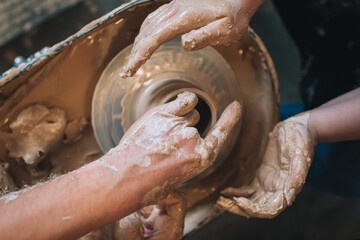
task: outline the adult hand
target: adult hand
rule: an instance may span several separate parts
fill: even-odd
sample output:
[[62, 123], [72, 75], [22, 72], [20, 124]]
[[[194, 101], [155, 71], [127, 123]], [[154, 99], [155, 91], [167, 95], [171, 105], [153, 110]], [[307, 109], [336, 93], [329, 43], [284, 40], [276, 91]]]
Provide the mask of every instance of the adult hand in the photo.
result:
[[185, 50], [197, 50], [209, 45], [225, 45], [240, 39], [240, 38], [247, 30], [250, 19], [263, 0], [190, 0], [174, 0], [170, 3], [162, 6], [147, 17], [144, 21], [136, 38], [128, 63], [123, 70], [122, 77], [128, 77], [133, 75], [146, 61], [160, 45], [174, 38], [183, 34], [182, 39], [182, 44]]
[[205, 138], [202, 138], [196, 128], [192, 127], [199, 121], [199, 113], [194, 109], [198, 101], [197, 97], [194, 93], [186, 92], [179, 95], [177, 99], [169, 103], [157, 107], [149, 111], [133, 124], [125, 134], [117, 147], [110, 151], [107, 155], [112, 155], [118, 152], [126, 152], [131, 154], [132, 163], [136, 165], [136, 176], [142, 178], [151, 188], [145, 195], [143, 201], [143, 206], [154, 204], [166, 197], [170, 190], [182, 183], [192, 178], [200, 173], [211, 165], [215, 159], [234, 126], [239, 120], [241, 111], [240, 104], [235, 101], [226, 108], [218, 121], [207, 134]]
[[316, 144], [308, 129], [308, 125], [309, 111], [298, 115], [276, 125], [272, 133], [270, 133], [270, 138], [261, 164], [252, 182], [248, 185], [238, 189], [232, 188], [225, 189], [222, 194], [231, 198], [220, 197], [218, 204], [228, 211], [247, 217], [272, 218], [276, 216], [294, 201], [295, 197], [301, 190], [303, 186], [312, 160], [314, 149]]

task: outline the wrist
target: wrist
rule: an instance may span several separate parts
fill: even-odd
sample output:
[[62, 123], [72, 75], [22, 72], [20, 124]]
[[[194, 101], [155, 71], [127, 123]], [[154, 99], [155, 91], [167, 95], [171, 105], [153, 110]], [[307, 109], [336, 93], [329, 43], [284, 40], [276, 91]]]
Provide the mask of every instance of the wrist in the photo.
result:
[[283, 122], [297, 122], [297, 123], [302, 125], [304, 129], [303, 131], [307, 131], [302, 133], [304, 137], [306, 134], [307, 137], [314, 146], [316, 145], [318, 141], [318, 137], [316, 129], [314, 126], [313, 114], [312, 111], [307, 111], [302, 113], [301, 113], [287, 119]]
[[308, 125], [307, 123], [309, 133], [314, 144], [315, 146], [318, 143], [319, 139], [319, 137], [315, 122], [316, 122], [316, 112], [310, 111], [309, 110], [309, 114]]
[[[118, 146], [112, 149], [105, 155], [97, 161], [98, 168], [107, 172], [106, 174], [113, 187], [113, 192], [119, 195], [118, 197], [124, 196], [125, 192], [126, 198], [124, 204], [132, 205], [134, 211], [148, 204], [148, 203], [163, 197], [162, 195], [166, 194], [166, 189], [172, 186], [170, 183], [169, 175], [171, 163], [167, 162], [169, 155], [157, 156], [153, 154], [149, 154], [147, 149], [134, 145], [130, 145], [125, 147]], [[161, 191], [152, 191], [157, 189]]]
[[87, 178], [88, 184], [97, 185], [97, 190], [92, 194], [97, 196], [97, 200], [101, 205], [102, 212], [107, 212], [107, 223], [109, 220], [113, 221], [128, 215], [133, 212], [142, 207], [141, 201], [147, 190], [146, 184], [143, 184], [143, 179], [140, 177], [141, 173], [138, 173], [136, 167], [132, 164], [132, 160], [137, 157], [135, 151], [131, 156], [126, 149], [115, 147], [99, 159], [83, 167], [78, 174], [82, 175], [83, 177], [88, 176]]

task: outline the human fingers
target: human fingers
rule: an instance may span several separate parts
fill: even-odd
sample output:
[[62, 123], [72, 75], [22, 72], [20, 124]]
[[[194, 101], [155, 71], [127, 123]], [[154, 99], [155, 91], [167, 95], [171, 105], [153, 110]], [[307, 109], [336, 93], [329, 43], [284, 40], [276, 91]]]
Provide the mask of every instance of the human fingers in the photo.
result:
[[227, 197], [248, 197], [253, 194], [256, 190], [252, 185], [248, 185], [238, 188], [229, 187], [221, 191], [221, 194]]
[[199, 112], [195, 109], [193, 109], [193, 110], [182, 117], [186, 122], [187, 124], [187, 126], [192, 127], [196, 125], [199, 121], [200, 120], [200, 116]]
[[[222, 114], [220, 118], [214, 126], [210, 130], [206, 136], [204, 140], [205, 140], [205, 144], [208, 148], [209, 154], [215, 154], [212, 156], [216, 156], [227, 139], [231, 132], [233, 128], [240, 118], [241, 112], [241, 105], [236, 100], [229, 105], [227, 107]], [[215, 159], [210, 159], [213, 160]]]
[[128, 77], [133, 76], [136, 72], [156, 50], [162, 44], [174, 38], [190, 31], [204, 26], [214, 20], [223, 16], [215, 14], [213, 9], [209, 8], [204, 8], [200, 11], [197, 11], [192, 8], [188, 8], [177, 11], [174, 4], [171, 13], [158, 17], [153, 16], [154, 19], [150, 20], [145, 20], [136, 39], [128, 61], [121, 74], [121, 77]]
[[[178, 95], [177, 99], [174, 100], [166, 104], [158, 106], [148, 111], [132, 124], [130, 128], [126, 131], [119, 144], [122, 144], [131, 134], [135, 134], [137, 131], [142, 132], [144, 129], [144, 125], [148, 121], [153, 117], [158, 117], [158, 113], [165, 114], [176, 115], [180, 117], [181, 116], [185, 115], [193, 110], [196, 105], [198, 101], [197, 96], [193, 93], [185, 92]], [[156, 119], [151, 120], [156, 122]], [[195, 121], [197, 119], [194, 119], [194, 123]]]
[[300, 192], [303, 186], [311, 164], [313, 153], [313, 148], [309, 139], [305, 133], [306, 129], [300, 124], [291, 122], [287, 122], [285, 126], [284, 134], [285, 138], [284, 142], [290, 142], [288, 149], [284, 154], [283, 158], [286, 159], [289, 165], [288, 176], [285, 183], [284, 190], [285, 197], [288, 205], [292, 205], [290, 204], [295, 200], [296, 194]]
[[182, 116], [190, 112], [194, 109], [198, 102], [198, 97], [193, 93], [186, 91], [187, 92], [180, 93], [175, 100], [172, 101], [166, 104], [161, 107], [162, 110], [174, 115], [178, 116]]
[[182, 44], [184, 49], [189, 51], [192, 50], [197, 50], [205, 47], [209, 45], [225, 45], [230, 43], [240, 38], [240, 33], [237, 27], [231, 22], [230, 17], [226, 17], [212, 22], [205, 26], [187, 33], [182, 36]]
[[273, 218], [279, 214], [286, 206], [286, 204], [284, 201], [283, 191], [278, 191], [270, 194], [272, 195], [269, 197], [264, 201], [262, 201], [262, 197], [260, 195], [263, 195], [264, 198], [266, 194], [264, 191], [263, 194], [259, 194], [256, 201], [250, 200], [252, 199], [242, 197], [236, 198], [234, 198], [236, 204], [239, 208], [242, 211], [247, 214], [248, 217], [269, 218], [269, 219]]
[[300, 158], [302, 157], [294, 155], [296, 156], [291, 160], [290, 165], [290, 169], [288, 178], [286, 180], [284, 188], [284, 194], [288, 205], [291, 205], [293, 201], [294, 201], [296, 196], [301, 190], [305, 182], [306, 177], [308, 172], [308, 168], [307, 164], [306, 159], [302, 159]]
[[217, 200], [217, 205], [221, 207], [223, 209], [229, 212], [239, 215], [249, 218], [250, 216], [239, 207], [233, 199], [225, 198], [227, 197], [220, 196], [219, 200]]
[[161, 6], [153, 12], [148, 15], [143, 22], [139, 31], [140, 32], [141, 32], [150, 26], [151, 26], [152, 23], [158, 22], [162, 22], [173, 15], [175, 14], [174, 10], [177, 10], [171, 7], [172, 5], [170, 2], [169, 4], [165, 4]]

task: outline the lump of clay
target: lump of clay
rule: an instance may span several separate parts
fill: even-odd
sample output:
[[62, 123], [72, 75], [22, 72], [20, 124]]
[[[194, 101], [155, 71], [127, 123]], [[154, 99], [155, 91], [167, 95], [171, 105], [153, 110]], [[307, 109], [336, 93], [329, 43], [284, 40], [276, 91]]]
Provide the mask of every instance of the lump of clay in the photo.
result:
[[66, 138], [64, 141], [64, 143], [72, 143], [76, 142], [80, 140], [82, 136], [82, 133], [84, 129], [88, 124], [88, 122], [85, 117], [81, 117], [76, 119], [75, 119], [67, 124], [65, 131], [65, 134]]
[[12, 131], [11, 133], [0, 132], [0, 137], [9, 153], [10, 158], [23, 159], [26, 164], [33, 166], [37, 165], [55, 146], [59, 144], [64, 134], [66, 123], [66, 119], [64, 110], [57, 108], [48, 109], [44, 106], [39, 104], [34, 104], [25, 109], [18, 115], [16, 120], [9, 125]]

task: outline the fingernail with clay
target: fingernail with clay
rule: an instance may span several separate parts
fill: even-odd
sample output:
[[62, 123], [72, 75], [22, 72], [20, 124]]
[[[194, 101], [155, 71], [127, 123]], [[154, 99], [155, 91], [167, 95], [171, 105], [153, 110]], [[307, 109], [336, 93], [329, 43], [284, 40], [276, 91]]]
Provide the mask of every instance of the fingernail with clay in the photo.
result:
[[183, 48], [186, 50], [191, 50], [195, 48], [197, 44], [197, 40], [195, 38], [191, 38], [189, 39], [185, 37], [183, 39]]
[[229, 119], [231, 124], [235, 124], [239, 120], [241, 113], [241, 106], [239, 102], [235, 100], [235, 101], [232, 102], [230, 106], [230, 111], [228, 113], [228, 119]]
[[119, 74], [121, 78], [125, 78], [133, 76], [132, 75], [132, 71], [129, 69], [125, 67], [124, 67], [122, 72]]
[[190, 98], [188, 97], [193, 98], [197, 98], [196, 94], [193, 93], [188, 91], [184, 91], [186, 92], [183, 92], [177, 95], [177, 98], [179, 99]]

